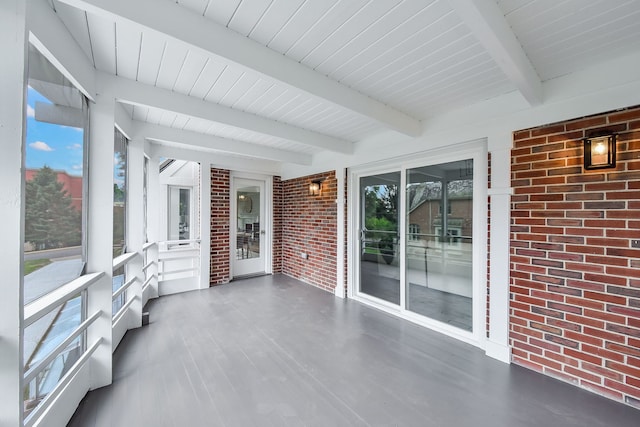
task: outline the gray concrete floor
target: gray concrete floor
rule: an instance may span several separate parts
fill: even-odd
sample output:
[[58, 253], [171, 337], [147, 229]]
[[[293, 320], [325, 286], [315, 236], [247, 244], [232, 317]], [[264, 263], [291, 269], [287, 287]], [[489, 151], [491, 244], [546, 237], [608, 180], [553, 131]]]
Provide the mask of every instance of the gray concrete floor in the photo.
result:
[[128, 332], [114, 356], [114, 381], [112, 385], [89, 393], [81, 404], [69, 425], [87, 427], [120, 426], [496, 426], [608, 427], [640, 425], [640, 411], [522, 368], [501, 363], [485, 356], [483, 351], [350, 300], [341, 300], [328, 293], [283, 276], [262, 276], [204, 290], [163, 297], [152, 301], [150, 308], [151, 321], [148, 326]]

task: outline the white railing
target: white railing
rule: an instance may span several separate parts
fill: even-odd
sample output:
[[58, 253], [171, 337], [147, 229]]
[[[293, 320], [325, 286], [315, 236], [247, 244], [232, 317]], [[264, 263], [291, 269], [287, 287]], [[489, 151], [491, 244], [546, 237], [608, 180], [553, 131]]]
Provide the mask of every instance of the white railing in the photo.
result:
[[190, 277], [198, 277], [200, 266], [200, 239], [192, 240], [176, 240], [159, 242], [159, 254], [158, 258], [159, 264], [159, 269], [158, 276], [159, 280], [166, 280]]
[[78, 372], [86, 363], [102, 342], [104, 338], [99, 338], [94, 342], [92, 346], [88, 348], [65, 375], [59, 380], [57, 385], [27, 417], [24, 421], [24, 427], [32, 427], [52, 404], [61, 392], [71, 381]]
[[[122, 339], [127, 331], [132, 328], [139, 327], [142, 321], [142, 315], [141, 306], [142, 296], [141, 287], [142, 267], [140, 258], [137, 252], [132, 252], [121, 255], [113, 259], [112, 268], [113, 268], [112, 287], [112, 352], [116, 349]], [[132, 306], [137, 302], [137, 306]]]
[[[86, 330], [104, 313], [98, 310], [90, 316], [86, 316], [87, 298], [87, 289], [105, 275], [101, 272], [84, 275], [60, 287], [25, 306], [23, 324], [25, 329], [48, 315], [54, 315], [51, 324], [47, 325], [47, 331], [54, 329], [56, 321], [64, 306], [72, 300], [80, 296], [80, 324], [70, 331], [62, 330], [63, 334], [69, 332], [59, 343], [39, 360], [34, 361], [33, 366], [29, 366], [23, 377], [23, 382], [29, 391], [24, 403], [25, 419], [24, 426], [33, 426], [51, 405], [102, 342], [102, 338], [97, 339], [88, 349], [86, 342]], [[40, 386], [49, 380], [48, 376], [54, 371], [51, 367], [60, 357], [63, 364], [58, 371], [60, 378], [52, 378], [55, 385], [49, 390], [42, 391]], [[77, 352], [78, 358], [74, 361], [69, 359], [73, 352]], [[38, 347], [44, 342], [46, 334], [39, 338]], [[70, 362], [74, 363], [70, 366], [65, 366]], [[72, 346], [75, 341], [79, 341], [76, 345]]]
[[131, 253], [126, 253], [119, 256], [113, 259], [113, 270], [117, 270], [119, 268], [124, 266], [129, 262], [134, 259], [137, 255], [136, 251]]
[[[142, 269], [144, 280], [142, 287], [143, 301], [143, 307], [149, 298], [150, 292], [153, 287], [157, 289], [158, 273], [158, 246], [156, 242], [150, 242], [143, 245], [143, 265]], [[157, 295], [157, 291], [153, 293]]]
[[58, 288], [38, 299], [26, 305], [24, 309], [24, 322], [23, 327], [26, 328], [45, 315], [52, 311], [52, 309], [68, 301], [77, 294], [85, 290], [105, 274], [101, 272], [84, 275]]
[[121, 295], [124, 296], [124, 303], [118, 311], [113, 317], [113, 324], [117, 323], [127, 311], [135, 299], [135, 295], [134, 297], [127, 296], [126, 292], [133, 284], [137, 282], [137, 278], [135, 277], [126, 282], [124, 285], [119, 288], [113, 293], [112, 300], [116, 301]]
[[[113, 306], [112, 315], [114, 325], [122, 317], [130, 305], [133, 298], [128, 298], [127, 291], [128, 288], [138, 280], [134, 273], [133, 277], [127, 281], [126, 265], [137, 257], [137, 253], [133, 252], [134, 253], [126, 253], [113, 259], [113, 281], [114, 285], [112, 289], [113, 291], [112, 300]], [[115, 286], [115, 285], [121, 275], [123, 284], [119, 286]], [[117, 275], [115, 274], [119, 269], [123, 269], [122, 274]]]
[[163, 241], [158, 243], [158, 295], [166, 295], [200, 288], [200, 239], [193, 240], [179, 240]]

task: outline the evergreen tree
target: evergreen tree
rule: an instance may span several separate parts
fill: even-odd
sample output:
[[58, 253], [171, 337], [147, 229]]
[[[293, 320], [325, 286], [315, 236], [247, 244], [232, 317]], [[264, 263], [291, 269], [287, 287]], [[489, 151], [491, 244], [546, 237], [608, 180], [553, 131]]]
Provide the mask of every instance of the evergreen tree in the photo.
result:
[[40, 250], [81, 244], [81, 213], [74, 208], [70, 196], [63, 188], [63, 184], [57, 181], [57, 173], [46, 165], [36, 173], [32, 180], [26, 183], [26, 197], [25, 240], [33, 244], [36, 249]]

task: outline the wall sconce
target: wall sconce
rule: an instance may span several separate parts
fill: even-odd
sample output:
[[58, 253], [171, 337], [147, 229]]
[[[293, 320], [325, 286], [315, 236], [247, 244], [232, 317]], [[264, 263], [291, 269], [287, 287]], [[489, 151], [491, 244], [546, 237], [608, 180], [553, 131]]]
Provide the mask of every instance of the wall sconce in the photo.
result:
[[584, 168], [588, 170], [606, 168], [612, 168], [616, 166], [616, 134], [606, 134], [601, 136], [593, 136], [584, 140]]
[[322, 186], [322, 181], [324, 180], [313, 180], [309, 185], [309, 195], [314, 196], [319, 196], [321, 192]]

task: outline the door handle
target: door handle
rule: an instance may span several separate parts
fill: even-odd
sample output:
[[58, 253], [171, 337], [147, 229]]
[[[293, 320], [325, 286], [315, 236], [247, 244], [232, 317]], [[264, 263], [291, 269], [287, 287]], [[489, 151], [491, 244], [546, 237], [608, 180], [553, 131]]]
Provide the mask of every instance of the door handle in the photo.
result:
[[265, 230], [260, 230], [260, 234], [263, 235], [265, 235]]

